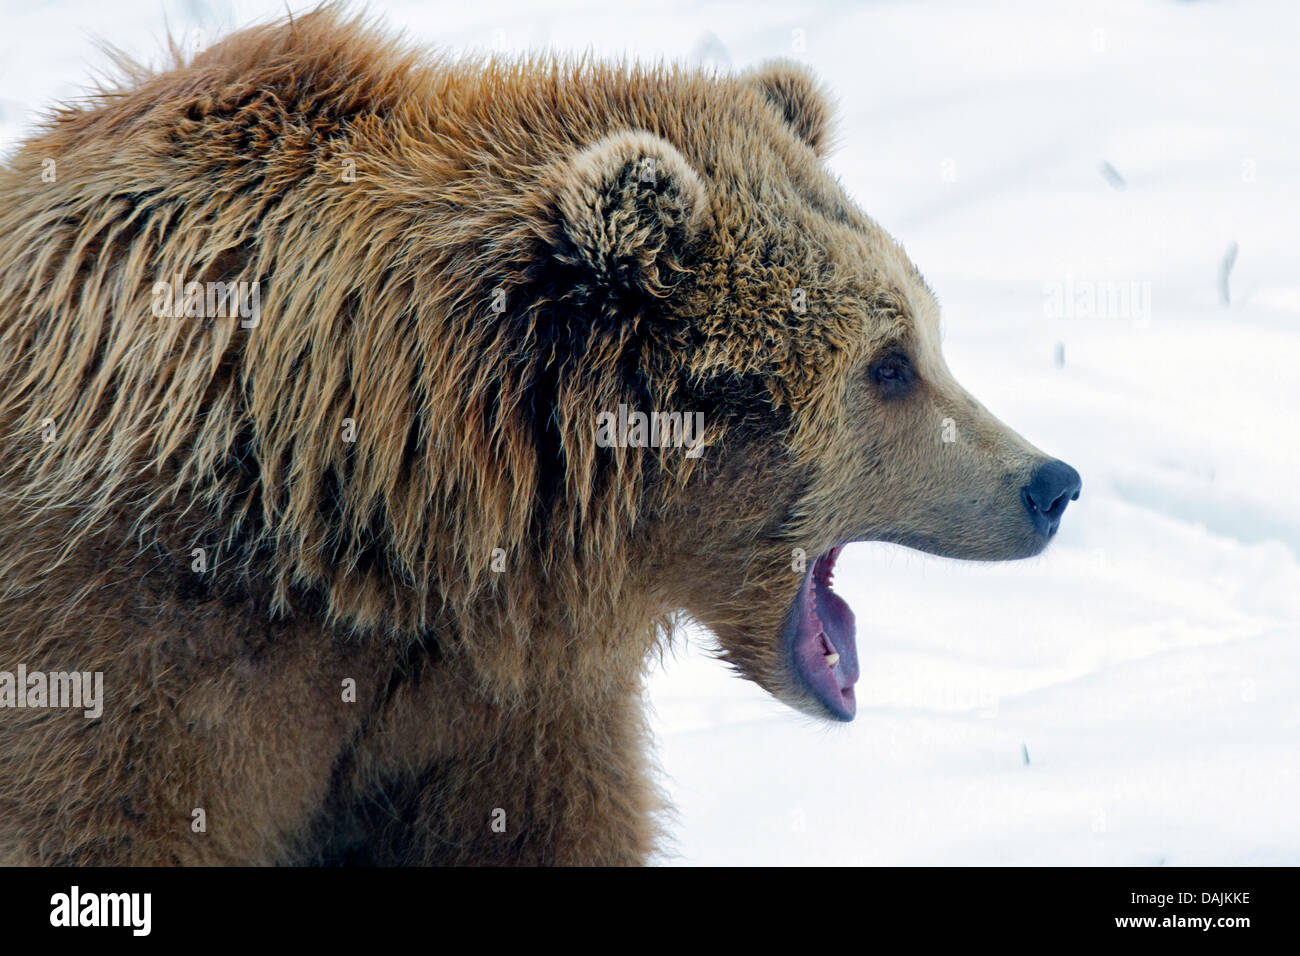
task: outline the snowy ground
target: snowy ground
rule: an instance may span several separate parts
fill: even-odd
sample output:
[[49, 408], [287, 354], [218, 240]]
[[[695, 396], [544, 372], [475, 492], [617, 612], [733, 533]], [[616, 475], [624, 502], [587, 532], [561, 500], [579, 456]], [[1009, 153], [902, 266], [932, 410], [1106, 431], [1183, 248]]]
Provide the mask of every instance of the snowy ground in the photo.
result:
[[[861, 206], [902, 240], [944, 303], [947, 359], [960, 380], [1008, 423], [1082, 472], [1085, 490], [1046, 556], [997, 567], [950, 562], [882, 545], [851, 546], [840, 561], [836, 587], [857, 610], [863, 674], [855, 723], [830, 729], [793, 714], [706, 657], [707, 637], [697, 633], [654, 679], [652, 694], [664, 781], [678, 807], [672, 863], [879, 863], [1300, 864], [1300, 77], [1300, 6], [1290, 0], [1184, 3], [1168, 0], [834, 3], [569, 2], [440, 4], [374, 0], [369, 9], [423, 41], [455, 48], [593, 50], [738, 68], [780, 55], [808, 61], [841, 100], [839, 149], [830, 162]], [[0, 150], [14, 144], [39, 107], [78, 91], [98, 37], [145, 56], [159, 47], [164, 13], [173, 30], [201, 42], [225, 26], [276, 15], [284, 3], [237, 0], [2, 0], [0, 12]], [[1229, 305], [1220, 302], [1220, 264], [1235, 241]], [[1089, 311], [1087, 294], [1109, 288], [1128, 297]]]

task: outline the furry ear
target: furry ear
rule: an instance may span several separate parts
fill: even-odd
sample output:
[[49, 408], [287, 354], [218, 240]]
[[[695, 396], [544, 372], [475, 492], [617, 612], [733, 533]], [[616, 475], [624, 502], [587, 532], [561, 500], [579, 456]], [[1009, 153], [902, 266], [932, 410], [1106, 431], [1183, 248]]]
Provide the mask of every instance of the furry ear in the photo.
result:
[[787, 124], [821, 157], [829, 147], [832, 129], [833, 108], [829, 97], [812, 73], [801, 65], [788, 61], [772, 61], [750, 71], [744, 75], [780, 113]]
[[662, 297], [672, 285], [672, 272], [683, 271], [682, 257], [698, 229], [708, 203], [703, 182], [686, 158], [666, 140], [646, 132], [624, 131], [608, 135], [576, 155], [562, 170], [554, 189], [560, 232], [557, 254], [562, 260], [592, 273], [597, 283], [608, 288], [636, 289]]

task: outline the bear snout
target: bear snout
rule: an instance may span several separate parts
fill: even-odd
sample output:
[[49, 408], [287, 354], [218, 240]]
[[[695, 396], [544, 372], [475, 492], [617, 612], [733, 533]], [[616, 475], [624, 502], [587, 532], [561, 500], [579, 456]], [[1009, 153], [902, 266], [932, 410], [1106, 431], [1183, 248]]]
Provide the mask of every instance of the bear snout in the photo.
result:
[[1057, 531], [1062, 516], [1070, 500], [1078, 500], [1081, 488], [1081, 477], [1073, 467], [1060, 460], [1051, 460], [1041, 465], [1034, 473], [1029, 482], [1021, 491], [1021, 499], [1037, 532], [1046, 539], [1050, 539]]

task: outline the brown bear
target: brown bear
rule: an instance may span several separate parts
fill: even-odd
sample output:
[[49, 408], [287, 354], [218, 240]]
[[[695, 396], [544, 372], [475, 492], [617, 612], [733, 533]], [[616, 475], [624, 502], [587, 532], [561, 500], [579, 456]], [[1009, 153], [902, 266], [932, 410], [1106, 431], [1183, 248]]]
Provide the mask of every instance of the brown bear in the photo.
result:
[[779, 63], [736, 76], [545, 58], [489, 62], [424, 55], [328, 8], [242, 33], [160, 73], [123, 62], [123, 83], [58, 111], [0, 171], [0, 672], [0, 860], [14, 864], [642, 863], [654, 851], [660, 798], [650, 778], [641, 698], [646, 670], [683, 614], [713, 630], [725, 661], [794, 708], [831, 719], [851, 719], [858, 666], [852, 610], [832, 591], [831, 568], [845, 542], [881, 540], [966, 559], [1011, 559], [1039, 553], [1080, 485], [1077, 475], [1010, 432], [955, 383], [939, 355], [937, 302], [900, 247], [849, 201], [824, 164], [832, 118], [827, 99], [804, 68]]

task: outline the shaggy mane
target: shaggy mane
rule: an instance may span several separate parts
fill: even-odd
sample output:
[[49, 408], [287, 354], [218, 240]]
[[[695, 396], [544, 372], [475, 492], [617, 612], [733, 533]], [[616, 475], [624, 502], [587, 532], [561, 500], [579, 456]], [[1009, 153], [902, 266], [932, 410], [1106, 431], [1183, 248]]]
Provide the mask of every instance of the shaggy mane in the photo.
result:
[[[63, 109], [0, 170], [0, 428], [16, 448], [1, 466], [4, 514], [30, 532], [64, 519], [61, 551], [37, 557], [44, 572], [126, 517], [142, 549], [162, 526], [190, 528], [193, 546], [214, 548], [217, 573], [270, 578], [275, 612], [289, 611], [297, 591], [320, 591], [332, 621], [411, 634], [430, 625], [447, 603], [462, 611], [500, 579], [488, 571], [495, 548], [513, 573], [531, 573], [551, 587], [626, 599], [620, 544], [652, 494], [664, 496], [687, 479], [695, 462], [677, 454], [650, 483], [640, 459], [595, 448], [591, 420], [598, 409], [675, 406], [628, 373], [644, 346], [638, 321], [606, 321], [611, 306], [538, 249], [549, 242], [551, 162], [567, 149], [565, 129], [620, 120], [634, 127], [690, 122], [691, 95], [657, 96], [679, 74], [561, 61], [443, 63], [329, 8], [283, 23], [255, 28], [157, 74], [123, 59], [120, 84]], [[259, 283], [261, 325], [245, 329], [236, 318], [160, 318], [151, 313], [153, 286], [178, 274], [186, 280]], [[571, 119], [528, 127], [530, 116]], [[56, 180], [43, 181], [44, 160], [53, 160]], [[342, 178], [348, 162], [356, 162], [355, 183]], [[556, 320], [581, 309], [582, 323]], [[498, 292], [509, 308], [491, 310]]]

